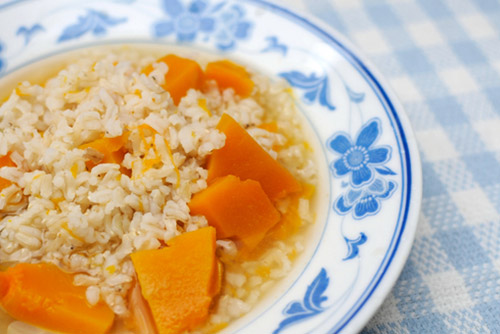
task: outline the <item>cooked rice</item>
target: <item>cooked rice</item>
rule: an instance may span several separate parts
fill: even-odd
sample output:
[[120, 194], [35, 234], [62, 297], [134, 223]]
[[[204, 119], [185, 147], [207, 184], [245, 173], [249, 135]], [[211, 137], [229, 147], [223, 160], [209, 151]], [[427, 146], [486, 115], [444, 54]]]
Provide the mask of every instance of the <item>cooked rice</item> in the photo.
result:
[[[191, 89], [176, 108], [168, 94], [160, 86], [168, 69], [164, 63], [157, 63], [150, 75], [141, 74], [140, 70], [156, 59], [131, 49], [115, 52], [92, 50], [42, 85], [22, 82], [0, 107], [0, 156], [12, 152], [11, 158], [19, 166], [0, 168], [0, 176], [14, 182], [0, 193], [0, 259], [1, 263], [20, 262], [52, 262], [68, 271], [75, 272], [74, 284], [87, 286], [87, 300], [92, 306], [102, 299], [120, 316], [128, 315], [127, 293], [133, 283], [134, 271], [129, 254], [139, 250], [154, 249], [179, 234], [206, 226], [207, 222], [203, 216], [190, 216], [187, 204], [193, 194], [205, 188], [207, 172], [203, 167], [207, 155], [224, 145], [225, 137], [214, 128], [223, 112], [232, 115], [274, 157], [287, 167], [299, 180], [312, 184], [316, 183], [316, 171], [295, 110], [293, 99], [284, 82], [271, 82], [262, 75], [251, 72], [256, 88], [250, 98], [240, 99], [230, 88], [221, 94], [214, 83], [205, 94]], [[287, 240], [275, 242], [259, 259], [240, 263], [231, 260], [236, 252], [236, 245], [230, 240], [217, 240], [218, 252], [226, 262], [224, 288], [207, 326], [219, 326], [248, 312], [266, 290], [290, 271], [293, 257], [304, 248], [299, 234]], [[121, 173], [118, 164], [99, 164], [90, 171], [86, 170], [85, 160], [94, 152], [81, 150], [78, 146], [104, 136], [113, 137], [130, 131], [128, 152], [122, 164], [133, 171], [130, 177]], [[299, 213], [305, 225], [313, 221], [308, 199], [300, 199]], [[277, 121], [279, 132], [273, 133], [257, 127], [272, 120]], [[147, 124], [158, 133], [140, 130], [140, 124]], [[288, 204], [286, 199], [277, 206], [284, 213]], [[277, 145], [285, 147], [277, 152], [272, 149]]]

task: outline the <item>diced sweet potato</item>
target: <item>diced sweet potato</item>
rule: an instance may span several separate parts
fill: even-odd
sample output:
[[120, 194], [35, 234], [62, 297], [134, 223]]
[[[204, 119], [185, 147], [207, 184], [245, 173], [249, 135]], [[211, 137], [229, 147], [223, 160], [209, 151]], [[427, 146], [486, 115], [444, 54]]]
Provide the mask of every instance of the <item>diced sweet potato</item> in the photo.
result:
[[233, 88], [236, 94], [242, 97], [248, 97], [252, 92], [254, 84], [245, 68], [234, 63], [228, 60], [221, 60], [208, 63], [205, 72], [205, 77], [208, 81], [212, 79], [216, 81], [220, 89]]
[[[175, 105], [178, 105], [180, 101], [187, 93], [188, 89], [200, 89], [203, 84], [203, 79], [204, 77], [202, 69], [196, 61], [170, 54], [158, 60], [157, 62], [164, 62], [168, 67], [168, 71], [165, 76], [165, 82], [162, 86], [165, 90], [169, 92], [173, 100]], [[153, 70], [152, 66], [148, 66], [142, 72], [148, 74]]]
[[226, 135], [225, 145], [221, 149], [214, 151], [210, 158], [208, 166], [208, 183], [212, 183], [218, 177], [229, 175], [234, 175], [244, 180], [250, 179], [258, 181], [271, 200], [275, 200], [283, 197], [290, 193], [297, 192], [301, 190], [300, 184], [287, 169], [274, 159], [232, 118], [228, 114], [223, 114], [219, 123], [217, 129]]
[[212, 298], [220, 291], [219, 278], [219, 270], [215, 253], [215, 229], [211, 227], [206, 227], [195, 231], [185, 233], [171, 240], [165, 248], [154, 250], [145, 250], [130, 254], [137, 273], [143, 296], [149, 305], [159, 334], [175, 334], [194, 329], [205, 322], [208, 316]]
[[268, 230], [278, 222], [280, 217], [279, 213], [274, 207], [270, 200], [258, 182], [253, 180], [248, 180], [242, 181], [237, 177], [232, 175], [228, 175], [217, 180], [204, 190], [194, 195], [189, 204], [190, 210], [192, 215], [203, 215], [207, 218], [209, 225], [214, 226], [217, 231], [218, 239], [233, 238], [241, 242], [245, 248], [251, 250], [263, 239]]
[[[0, 167], [16, 167], [16, 164], [11, 160], [10, 155], [10, 151], [7, 155], [3, 156], [0, 157]], [[0, 177], [0, 191], [4, 189], [5, 188], [9, 187], [12, 183], [11, 181], [4, 178]]]
[[15, 319], [51, 330], [67, 333], [106, 333], [112, 326], [114, 319], [114, 312], [102, 301], [94, 306], [90, 306], [86, 299], [86, 288], [81, 286], [73, 286], [73, 274], [66, 273], [53, 264], [36, 264], [21, 263], [0, 273], [0, 303], [5, 311]]
[[79, 146], [80, 149], [84, 150], [89, 149], [97, 151], [101, 156], [90, 159], [86, 161], [86, 167], [90, 170], [95, 166], [100, 163], [112, 163], [121, 164], [122, 161], [126, 152], [124, 146], [126, 145], [128, 138], [128, 134], [127, 132], [120, 136], [110, 138], [106, 137], [100, 138], [91, 142]]

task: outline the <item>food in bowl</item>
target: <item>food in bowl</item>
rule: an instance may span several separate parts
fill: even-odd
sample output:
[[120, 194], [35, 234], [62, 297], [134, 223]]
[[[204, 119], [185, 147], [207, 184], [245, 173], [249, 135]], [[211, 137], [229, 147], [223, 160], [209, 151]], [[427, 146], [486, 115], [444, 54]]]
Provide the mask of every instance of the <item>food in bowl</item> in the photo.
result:
[[284, 82], [276, 81], [232, 61], [189, 52], [153, 56], [138, 47], [80, 50], [69, 64], [38, 83], [20, 82], [0, 106], [0, 259], [3, 270], [0, 274], [0, 305], [11, 318], [3, 314], [2, 327], [8, 332], [31, 326], [67, 333], [213, 333], [249, 311], [270, 288], [290, 271], [294, 258], [305, 248], [302, 233], [315, 219], [310, 207], [317, 179], [312, 149], [306, 138], [289, 89]]

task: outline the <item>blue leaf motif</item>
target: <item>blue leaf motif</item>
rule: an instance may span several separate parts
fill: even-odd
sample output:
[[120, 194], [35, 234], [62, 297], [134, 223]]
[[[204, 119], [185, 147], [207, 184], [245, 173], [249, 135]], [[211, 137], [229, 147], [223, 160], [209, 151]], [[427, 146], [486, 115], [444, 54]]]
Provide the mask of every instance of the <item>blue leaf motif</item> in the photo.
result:
[[317, 313], [301, 313], [289, 317], [285, 319], [279, 324], [278, 328], [274, 330], [272, 334], [277, 334], [287, 327], [292, 324], [308, 318], [317, 314]]
[[353, 239], [349, 239], [346, 237], [343, 238], [345, 239], [348, 249], [348, 251], [346, 257], [342, 261], [346, 261], [356, 257], [359, 253], [359, 246], [363, 244], [367, 241], [367, 237], [362, 231], [358, 237], [359, 238]]
[[285, 315], [286, 314], [292, 315], [297, 313], [301, 313], [305, 312], [305, 310], [300, 302], [293, 302], [287, 306], [284, 311]]
[[273, 332], [273, 334], [277, 334], [290, 325], [299, 321], [306, 319], [323, 312], [325, 309], [321, 304], [328, 299], [324, 294], [329, 284], [330, 280], [324, 267], [322, 268], [311, 284], [307, 288], [306, 292], [302, 301], [293, 301], [287, 305], [283, 311], [283, 314], [287, 316], [278, 326]]
[[327, 297], [323, 295], [325, 292], [329, 284], [329, 279], [326, 272], [323, 267], [319, 274], [308, 288], [306, 294], [306, 298], [304, 298], [304, 302], [306, 306], [314, 307], [316, 310], [320, 311], [324, 308], [320, 307], [322, 303], [327, 300]]
[[23, 26], [19, 27], [16, 33], [17, 36], [23, 35], [25, 40], [24, 43], [26, 45], [28, 44], [36, 33], [41, 32], [45, 30], [43, 26], [37, 23], [30, 27]]
[[317, 89], [313, 89], [309, 91], [307, 91], [304, 95], [304, 99], [310, 104], [311, 104], [315, 101], [318, 96], [319, 92]]
[[331, 110], [335, 110], [335, 106], [331, 103], [329, 94], [330, 92], [328, 76], [326, 74], [318, 78], [315, 73], [312, 73], [308, 76], [298, 71], [281, 72], [279, 75], [285, 79], [294, 87], [306, 90], [304, 94], [304, 98], [307, 103], [313, 103], [317, 100], [323, 106]]
[[268, 46], [264, 48], [260, 51], [261, 53], [268, 52], [278, 52], [283, 54], [285, 57], [288, 50], [288, 47], [284, 44], [280, 43], [277, 36], [270, 36], [266, 38], [267, 43], [268, 41]]
[[330, 104], [329, 91], [330, 91], [329, 86], [328, 78], [325, 76], [320, 92], [319, 97], [320, 104], [326, 107], [330, 110], [334, 110], [335, 106], [331, 103]]
[[315, 72], [308, 76], [298, 71], [291, 71], [287, 72], [280, 73], [280, 76], [286, 79], [292, 86], [305, 89], [314, 88], [320, 84], [321, 79], [316, 77]]
[[376, 167], [375, 170], [382, 175], [396, 175], [396, 173], [389, 168], [385, 166], [380, 166], [382, 167]]
[[74, 24], [68, 26], [64, 29], [62, 33], [58, 39], [58, 43], [70, 40], [79, 38], [85, 34], [89, 32], [96, 36], [103, 35], [106, 33], [108, 27], [114, 26], [123, 23], [127, 21], [127, 18], [124, 17], [120, 18], [114, 18], [103, 12], [98, 11], [89, 9], [86, 16], [79, 16], [78, 21]]
[[78, 21], [76, 24], [66, 27], [61, 35], [58, 39], [58, 42], [62, 42], [67, 40], [79, 38], [81, 36], [91, 29], [90, 24], [90, 20], [82, 17], [79, 17]]

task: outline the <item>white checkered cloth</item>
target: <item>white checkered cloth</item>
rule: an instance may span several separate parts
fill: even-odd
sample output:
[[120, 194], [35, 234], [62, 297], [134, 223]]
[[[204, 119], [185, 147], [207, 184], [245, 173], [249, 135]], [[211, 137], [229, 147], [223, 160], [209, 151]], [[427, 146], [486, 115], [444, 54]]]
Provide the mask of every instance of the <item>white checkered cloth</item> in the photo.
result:
[[392, 0], [282, 0], [291, 7], [318, 17], [345, 35], [367, 55], [390, 83], [403, 104], [414, 128], [420, 149], [423, 168], [423, 195], [422, 212], [413, 249], [399, 280], [381, 308], [362, 333], [500, 333], [500, 1], [496, 0]]

